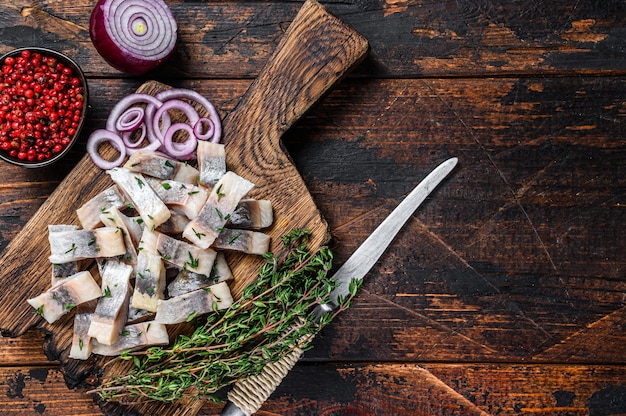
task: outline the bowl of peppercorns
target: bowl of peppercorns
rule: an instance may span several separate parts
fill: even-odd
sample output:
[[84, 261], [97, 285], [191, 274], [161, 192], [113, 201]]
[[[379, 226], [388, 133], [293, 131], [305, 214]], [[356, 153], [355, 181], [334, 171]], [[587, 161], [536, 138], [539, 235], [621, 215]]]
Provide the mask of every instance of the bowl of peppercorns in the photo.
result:
[[62, 158], [77, 140], [85, 120], [88, 107], [88, 91], [86, 79], [81, 69], [73, 60], [61, 53], [50, 49], [37, 47], [29, 47], [16, 49], [0, 57], [0, 158], [12, 164], [29, 168], [36, 168], [46, 166]]

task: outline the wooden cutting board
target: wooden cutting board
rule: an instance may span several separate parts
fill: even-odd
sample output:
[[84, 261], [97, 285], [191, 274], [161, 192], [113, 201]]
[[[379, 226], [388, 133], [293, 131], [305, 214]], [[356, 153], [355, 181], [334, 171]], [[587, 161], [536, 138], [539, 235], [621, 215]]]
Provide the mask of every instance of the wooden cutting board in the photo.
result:
[[[275, 51], [238, 105], [223, 121], [228, 168], [256, 184], [251, 197], [271, 199], [276, 223], [268, 231], [272, 239], [272, 250], [278, 250], [281, 237], [294, 228], [306, 228], [312, 231], [311, 249], [316, 248], [328, 241], [329, 230], [298, 172], [281, 144], [281, 136], [339, 80], [367, 56], [368, 42], [345, 23], [333, 16], [315, 0], [307, 0], [289, 27]], [[0, 329], [5, 336], [18, 336], [35, 326], [51, 334], [45, 347], [48, 357], [60, 360], [69, 380], [76, 379], [98, 367], [105, 361], [97, 358], [82, 363], [66, 359], [67, 350], [71, 342], [72, 317], [68, 316], [53, 325], [47, 325], [25, 301], [49, 289], [51, 268], [49, 261], [48, 224], [78, 224], [75, 212], [84, 202], [112, 184], [108, 176], [94, 165], [86, 154], [79, 162], [4, 251], [1, 256], [0, 301]], [[235, 279], [231, 289], [236, 297], [256, 276], [261, 260], [252, 256], [231, 256], [231, 265]], [[138, 409], [139, 413], [150, 412], [157, 414], [195, 414], [202, 403], [194, 401], [183, 406], [158, 406]], [[147, 82], [139, 88], [141, 92], [155, 93], [168, 86], [154, 82]], [[109, 367], [108, 372], [117, 370]]]

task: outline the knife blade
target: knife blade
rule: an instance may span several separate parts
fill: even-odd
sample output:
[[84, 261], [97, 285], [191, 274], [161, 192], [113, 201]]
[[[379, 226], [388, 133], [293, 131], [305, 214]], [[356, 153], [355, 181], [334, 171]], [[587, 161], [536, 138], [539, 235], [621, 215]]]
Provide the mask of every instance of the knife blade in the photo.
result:
[[[441, 182], [445, 179], [458, 163], [458, 158], [450, 158], [437, 167], [423, 179], [343, 264], [333, 275], [336, 285], [331, 293], [329, 302], [317, 305], [311, 313], [315, 321], [319, 322], [321, 317], [337, 308], [341, 299], [348, 296], [350, 284], [353, 280], [362, 280], [376, 263], [401, 229], [415, 211]], [[296, 349], [293, 353], [274, 363], [268, 364], [262, 373], [237, 383], [228, 394], [229, 401], [220, 414], [222, 416], [249, 416], [257, 410], [275, 389], [300, 357], [302, 350]]]

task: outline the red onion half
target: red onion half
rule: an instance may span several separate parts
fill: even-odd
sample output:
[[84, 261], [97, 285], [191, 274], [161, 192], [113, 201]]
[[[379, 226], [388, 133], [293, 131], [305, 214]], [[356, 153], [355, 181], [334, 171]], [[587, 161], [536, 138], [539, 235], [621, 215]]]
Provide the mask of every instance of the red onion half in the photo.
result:
[[168, 6], [161, 0], [99, 0], [91, 13], [90, 22], [90, 37], [97, 51], [110, 65], [123, 72], [133, 75], [140, 75], [156, 68], [168, 59], [174, 51], [177, 40], [177, 24]]

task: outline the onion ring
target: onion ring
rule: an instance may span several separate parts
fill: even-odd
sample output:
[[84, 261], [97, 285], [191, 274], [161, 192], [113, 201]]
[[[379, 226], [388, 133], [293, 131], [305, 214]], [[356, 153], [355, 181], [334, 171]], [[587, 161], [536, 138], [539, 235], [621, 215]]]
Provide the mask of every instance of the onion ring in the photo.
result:
[[[197, 147], [197, 140], [190, 125], [186, 123], [174, 123], [166, 130], [162, 144], [168, 154], [177, 158], [188, 158]], [[175, 133], [182, 130], [188, 133], [188, 138], [183, 142], [176, 142], [172, 139]]]
[[[102, 169], [108, 170], [120, 165], [126, 156], [126, 149], [120, 136], [114, 132], [104, 129], [98, 129], [91, 133], [87, 141], [87, 152], [92, 159], [95, 165]], [[115, 159], [111, 161], [104, 159], [99, 152], [99, 145], [104, 142], [108, 142], [119, 152], [119, 156]]]

